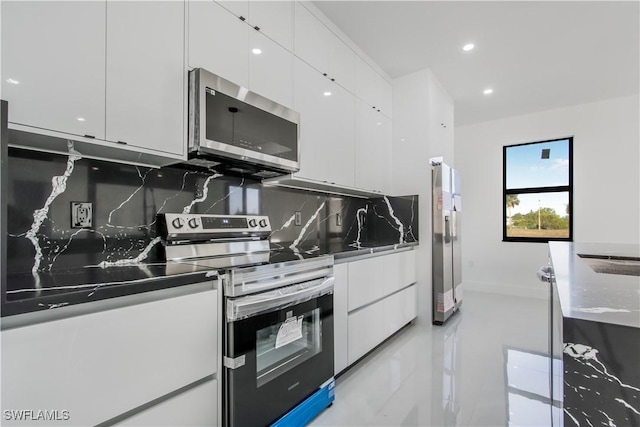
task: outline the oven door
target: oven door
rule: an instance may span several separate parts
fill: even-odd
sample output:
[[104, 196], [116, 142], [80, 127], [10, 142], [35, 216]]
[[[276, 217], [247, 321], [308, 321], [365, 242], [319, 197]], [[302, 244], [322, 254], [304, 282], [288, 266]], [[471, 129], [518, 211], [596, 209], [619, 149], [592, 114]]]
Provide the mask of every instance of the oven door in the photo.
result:
[[333, 276], [326, 279], [279, 289], [262, 294], [253, 295], [227, 300], [227, 317], [224, 366], [225, 397], [224, 418], [226, 426], [264, 426], [272, 423], [316, 391], [327, 380], [333, 376], [334, 362], [333, 331]]

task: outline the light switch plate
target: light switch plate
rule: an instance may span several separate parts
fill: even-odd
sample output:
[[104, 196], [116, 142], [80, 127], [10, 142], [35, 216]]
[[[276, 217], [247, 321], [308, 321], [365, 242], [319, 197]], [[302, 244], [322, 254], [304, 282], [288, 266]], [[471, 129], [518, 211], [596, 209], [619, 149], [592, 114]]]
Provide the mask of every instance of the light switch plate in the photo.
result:
[[296, 211], [295, 214], [294, 225], [299, 226], [301, 225], [301, 213], [300, 211]]
[[71, 228], [93, 228], [93, 211], [92, 202], [71, 202]]

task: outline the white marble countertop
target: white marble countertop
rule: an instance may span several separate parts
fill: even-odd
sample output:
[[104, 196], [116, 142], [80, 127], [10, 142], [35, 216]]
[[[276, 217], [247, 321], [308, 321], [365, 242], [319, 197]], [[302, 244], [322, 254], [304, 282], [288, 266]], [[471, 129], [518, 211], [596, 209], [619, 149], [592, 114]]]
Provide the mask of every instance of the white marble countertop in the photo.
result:
[[640, 328], [640, 276], [604, 273], [597, 273], [589, 265], [587, 260], [577, 255], [600, 255], [604, 256], [640, 258], [640, 245], [626, 244], [611, 244], [568, 242], [549, 242], [550, 254], [563, 315], [565, 317]]

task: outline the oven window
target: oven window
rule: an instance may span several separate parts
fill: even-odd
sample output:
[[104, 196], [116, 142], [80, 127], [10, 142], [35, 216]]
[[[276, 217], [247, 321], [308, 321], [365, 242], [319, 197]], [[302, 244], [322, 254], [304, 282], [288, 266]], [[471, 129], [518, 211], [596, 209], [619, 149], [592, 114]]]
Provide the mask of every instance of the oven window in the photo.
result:
[[284, 322], [280, 322], [257, 331], [256, 336], [256, 362], [257, 386], [260, 387], [298, 365], [304, 362], [322, 351], [322, 325], [320, 313], [320, 307], [301, 315], [288, 317]]

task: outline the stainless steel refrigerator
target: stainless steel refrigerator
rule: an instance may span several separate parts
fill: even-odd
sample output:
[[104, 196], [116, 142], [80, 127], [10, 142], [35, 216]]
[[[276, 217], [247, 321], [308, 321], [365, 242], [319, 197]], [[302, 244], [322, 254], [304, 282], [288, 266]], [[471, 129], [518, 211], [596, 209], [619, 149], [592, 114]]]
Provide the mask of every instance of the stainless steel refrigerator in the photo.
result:
[[452, 315], [459, 310], [462, 303], [461, 268], [461, 238], [462, 197], [459, 173], [440, 161], [432, 159], [432, 290], [433, 294], [432, 301], [433, 324], [442, 325]]

